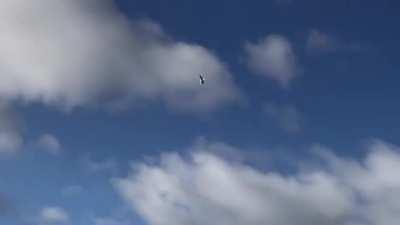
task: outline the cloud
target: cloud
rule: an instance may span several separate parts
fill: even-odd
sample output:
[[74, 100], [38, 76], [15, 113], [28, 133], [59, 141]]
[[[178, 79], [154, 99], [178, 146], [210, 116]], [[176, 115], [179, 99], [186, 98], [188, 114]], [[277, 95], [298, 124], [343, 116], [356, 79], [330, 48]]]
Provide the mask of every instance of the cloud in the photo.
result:
[[317, 30], [311, 30], [308, 35], [306, 44], [308, 50], [313, 51], [331, 52], [336, 50], [338, 48], [338, 44], [335, 38], [327, 34], [321, 32]]
[[256, 74], [264, 76], [267, 78], [277, 81], [282, 87], [287, 88], [292, 80], [299, 74], [299, 68], [295, 54], [292, 46], [290, 42], [285, 37], [278, 35], [270, 35], [256, 43], [246, 43], [244, 49], [245, 49], [248, 67]]
[[284, 130], [290, 133], [294, 133], [299, 132], [302, 130], [302, 113], [294, 106], [289, 104], [285, 105], [279, 105], [272, 103], [267, 103], [264, 109], [267, 114], [273, 119], [276, 120], [277, 124]]
[[[0, 74], [0, 97], [9, 100], [22, 100], [28, 102], [39, 102], [69, 109], [90, 104], [107, 105], [121, 105], [144, 101], [160, 101], [177, 110], [190, 111], [209, 111], [237, 100], [240, 94], [233, 82], [232, 77], [227, 67], [210, 50], [198, 45], [177, 41], [166, 34], [158, 24], [147, 20], [130, 21], [114, 6], [113, 1], [99, 0], [33, 0], [28, 2], [23, 0], [4, 0], [0, 7], [2, 18], [0, 25]], [[208, 85], [199, 86], [198, 73], [207, 74]]]
[[56, 155], [60, 154], [61, 150], [61, 145], [59, 141], [54, 135], [50, 134], [42, 134], [44, 135], [40, 136], [37, 142], [37, 146], [43, 150], [49, 153], [49, 154]]
[[266, 172], [258, 170], [246, 164], [225, 159], [207, 152], [206, 148], [201, 152], [194, 152], [190, 158], [171, 153], [162, 155], [159, 164], [146, 164], [136, 165], [130, 175], [125, 178], [114, 180], [115, 187], [124, 199], [151, 225], [167, 225], [171, 224], [180, 225], [204, 224], [213, 225], [265, 224], [284, 225], [292, 224], [303, 225], [313, 224], [326, 225], [394, 225], [398, 223], [400, 212], [400, 179], [397, 175], [400, 171], [400, 159], [399, 148], [383, 142], [375, 141], [369, 147], [369, 153], [360, 161], [340, 158], [325, 150], [318, 149], [322, 166], [304, 168], [300, 167], [296, 173], [289, 175], [283, 175], [278, 172], [270, 171]]
[[99, 217], [92, 219], [94, 225], [129, 225], [133, 223], [128, 222], [128, 221], [115, 218], [109, 217]]
[[46, 224], [65, 224], [69, 222], [69, 216], [67, 212], [62, 208], [58, 207], [46, 207], [42, 209], [40, 213], [40, 221], [41, 221]]
[[83, 166], [88, 172], [93, 173], [109, 173], [114, 174], [118, 171], [119, 167], [117, 160], [110, 158], [102, 160], [95, 160], [93, 159], [88, 155], [81, 160]]
[[367, 224], [378, 225], [393, 225], [397, 223], [400, 218], [400, 179], [397, 174], [400, 172], [400, 147], [392, 145], [379, 140], [375, 140], [370, 142], [369, 155], [361, 163], [350, 160], [343, 160], [331, 154], [324, 154], [325, 158], [329, 163], [335, 175], [341, 177], [342, 183], [352, 188], [357, 198], [357, 202], [353, 212], [358, 217]]
[[308, 33], [308, 34], [306, 42], [306, 47], [309, 53], [323, 53], [346, 52], [357, 52], [361, 50], [367, 46], [362, 46], [358, 43], [353, 42], [351, 43], [347, 43], [335, 36], [330, 34], [325, 33], [319, 30], [313, 29]]
[[17, 133], [12, 132], [5, 130], [4, 132], [4, 130], [0, 132], [0, 153], [5, 153], [7, 154], [14, 153], [19, 150], [22, 145], [23, 140], [22, 140], [21, 136]]
[[97, 225], [120, 225], [121, 223], [112, 218], [94, 218], [93, 221], [94, 224]]
[[11, 109], [9, 105], [5, 103], [0, 101], [0, 154], [7, 154], [7, 155], [15, 153], [22, 147], [23, 143], [23, 138], [21, 133], [20, 122], [16, 113]]

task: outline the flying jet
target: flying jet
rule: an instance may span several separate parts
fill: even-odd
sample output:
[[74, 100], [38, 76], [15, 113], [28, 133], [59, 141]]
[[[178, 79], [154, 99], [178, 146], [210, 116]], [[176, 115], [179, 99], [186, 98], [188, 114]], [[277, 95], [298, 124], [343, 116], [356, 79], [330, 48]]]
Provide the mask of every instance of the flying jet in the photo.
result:
[[200, 84], [202, 85], [206, 82], [205, 81], [204, 77], [200, 74], [199, 76], [200, 80]]

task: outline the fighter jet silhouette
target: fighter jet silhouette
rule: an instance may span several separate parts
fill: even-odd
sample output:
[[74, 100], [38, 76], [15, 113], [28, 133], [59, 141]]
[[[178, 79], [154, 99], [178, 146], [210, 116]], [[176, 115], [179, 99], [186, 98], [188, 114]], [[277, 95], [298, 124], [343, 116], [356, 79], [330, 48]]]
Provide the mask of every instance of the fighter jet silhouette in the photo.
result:
[[204, 77], [200, 74], [199, 76], [200, 80], [200, 84], [202, 85], [206, 82], [205, 81]]

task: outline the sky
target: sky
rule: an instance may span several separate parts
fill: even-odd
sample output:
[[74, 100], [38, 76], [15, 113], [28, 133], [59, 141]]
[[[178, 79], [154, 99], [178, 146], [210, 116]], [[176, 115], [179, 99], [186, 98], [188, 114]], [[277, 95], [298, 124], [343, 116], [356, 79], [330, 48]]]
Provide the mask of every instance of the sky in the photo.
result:
[[[396, 225], [400, 218], [400, 126], [398, 97], [400, 37], [397, 27], [399, 2], [393, 0], [373, 1], [349, 0], [327, 1], [309, 0], [221, 1], [155, 0], [3, 0], [0, 4], [0, 166], [0, 224], [17, 225], [256, 225], [264, 224], [283, 225]], [[199, 74], [205, 76], [205, 85], [200, 85]]]

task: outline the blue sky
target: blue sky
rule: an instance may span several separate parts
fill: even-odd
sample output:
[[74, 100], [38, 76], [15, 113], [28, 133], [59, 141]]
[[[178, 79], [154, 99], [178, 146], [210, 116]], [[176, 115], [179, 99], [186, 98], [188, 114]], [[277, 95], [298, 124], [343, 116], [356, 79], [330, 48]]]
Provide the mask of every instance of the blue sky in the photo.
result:
[[[6, 0], [0, 7], [0, 13], [5, 16], [0, 25], [0, 106], [0, 224], [23, 225], [137, 225], [254, 224], [388, 225], [397, 224], [400, 207], [400, 181], [397, 175], [400, 170], [398, 84], [399, 33], [397, 28], [399, 2], [393, 1], [299, 1], [295, 0], [241, 1], [209, 1], [37, 0], [28, 3], [22, 0]], [[198, 73], [205, 74], [206, 85], [199, 85]]]

